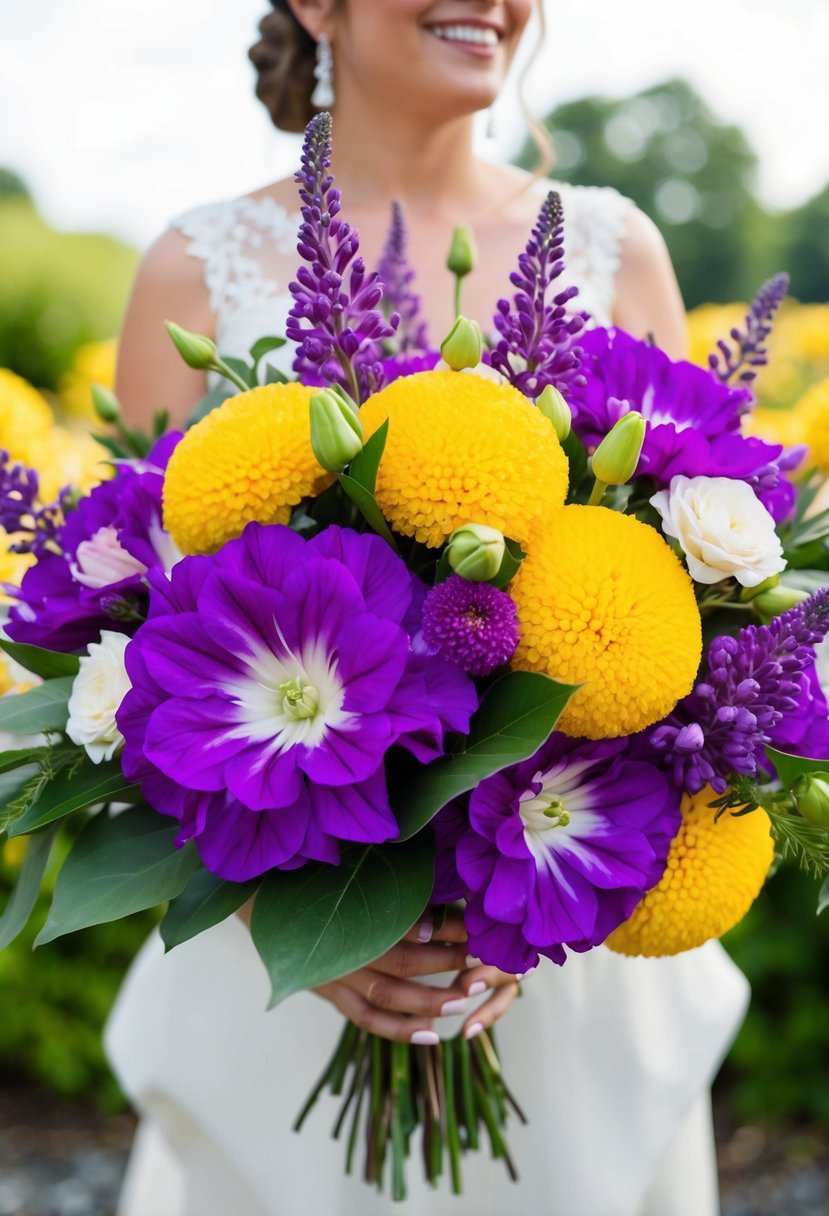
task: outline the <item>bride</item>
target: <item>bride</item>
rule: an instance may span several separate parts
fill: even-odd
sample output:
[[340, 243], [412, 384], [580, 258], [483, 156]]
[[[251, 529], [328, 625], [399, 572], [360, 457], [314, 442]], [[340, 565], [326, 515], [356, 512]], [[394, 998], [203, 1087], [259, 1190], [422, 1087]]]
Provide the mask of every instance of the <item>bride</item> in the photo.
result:
[[[627, 959], [600, 948], [557, 967], [545, 962], [518, 987], [516, 979], [466, 958], [459, 923], [451, 919], [439, 933], [453, 948], [430, 942], [426, 923], [376, 963], [265, 1012], [269, 986], [242, 919], [235, 917], [164, 956], [157, 936], [148, 942], [128, 976], [108, 1026], [107, 1045], [115, 1070], [142, 1117], [119, 1208], [119, 1216], [363, 1216], [389, 1211], [388, 1202], [342, 1174], [342, 1152], [328, 1137], [330, 1111], [318, 1111], [298, 1138], [289, 1127], [347, 1015], [368, 1030], [405, 1041], [434, 1042], [442, 1014], [456, 1014], [467, 1038], [501, 1019], [499, 1044], [505, 1068], [529, 1116], [529, 1126], [509, 1131], [522, 1179], [517, 1187], [483, 1154], [466, 1167], [463, 1199], [436, 1194], [411, 1173], [411, 1198], [396, 1208], [402, 1216], [513, 1216], [715, 1216], [718, 1206], [707, 1088], [744, 1012], [747, 985], [717, 943], [669, 960]], [[536, 4], [531, 0], [275, 0], [250, 55], [258, 71], [257, 92], [279, 128], [299, 132], [319, 106], [334, 110], [334, 173], [369, 267], [378, 263], [393, 198], [401, 201], [407, 221], [410, 257], [434, 346], [453, 321], [451, 279], [443, 263], [453, 227], [463, 222], [474, 230], [479, 256], [465, 287], [464, 310], [488, 330], [496, 299], [509, 293], [508, 277], [550, 184], [514, 168], [482, 162], [472, 153], [472, 116], [494, 102]], [[121, 339], [117, 391], [131, 422], [146, 423], [162, 407], [181, 425], [209, 385], [179, 360], [162, 327], [165, 316], [216, 339], [222, 354], [243, 356], [257, 336], [283, 332], [296, 265], [297, 195], [290, 178], [239, 198], [198, 208], [177, 219], [146, 255], [138, 274]], [[578, 303], [600, 325], [615, 323], [641, 337], [651, 332], [673, 358], [684, 353], [684, 320], [680, 295], [664, 244], [650, 221], [614, 190], [560, 186], [565, 215], [566, 281], [579, 285]], [[443, 988], [411, 978], [451, 968]]]

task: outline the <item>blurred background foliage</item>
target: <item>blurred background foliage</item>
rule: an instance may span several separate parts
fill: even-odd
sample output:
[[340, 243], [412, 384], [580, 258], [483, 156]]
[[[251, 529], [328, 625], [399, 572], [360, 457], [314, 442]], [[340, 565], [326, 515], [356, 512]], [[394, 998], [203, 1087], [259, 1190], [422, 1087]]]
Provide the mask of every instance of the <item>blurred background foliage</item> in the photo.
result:
[[[688, 307], [692, 356], [698, 363], [743, 315], [744, 305], [762, 281], [781, 268], [791, 272], [793, 296], [806, 306], [791, 305], [780, 317], [772, 343], [773, 360], [758, 384], [764, 405], [791, 406], [814, 381], [829, 376], [829, 190], [788, 213], [771, 213], [754, 195], [756, 157], [739, 128], [720, 122], [686, 82], [675, 79], [620, 100], [594, 96], [560, 106], [545, 120], [556, 146], [555, 178], [614, 187], [631, 196], [664, 232]], [[104, 235], [58, 233], [43, 220], [24, 182], [10, 169], [0, 168], [0, 364], [37, 386], [62, 413], [89, 421], [89, 382], [112, 383], [114, 343], [137, 258], [135, 251]], [[724, 944], [751, 980], [755, 998], [719, 1083], [736, 1118], [761, 1122], [783, 1118], [817, 1119], [829, 1124], [829, 1091], [823, 1082], [829, 1068], [829, 914], [815, 918], [816, 885], [787, 864], [770, 880], [761, 899]], [[82, 1097], [110, 1110], [121, 1098], [104, 1060], [100, 1031], [125, 969], [154, 922], [149, 915], [60, 939], [31, 957], [31, 942], [45, 914], [45, 896], [31, 929], [0, 957], [0, 1080], [38, 1079], [65, 1096]], [[0, 905], [20, 860], [14, 840], [0, 854]], [[538, 152], [528, 143], [518, 160], [533, 167]]]

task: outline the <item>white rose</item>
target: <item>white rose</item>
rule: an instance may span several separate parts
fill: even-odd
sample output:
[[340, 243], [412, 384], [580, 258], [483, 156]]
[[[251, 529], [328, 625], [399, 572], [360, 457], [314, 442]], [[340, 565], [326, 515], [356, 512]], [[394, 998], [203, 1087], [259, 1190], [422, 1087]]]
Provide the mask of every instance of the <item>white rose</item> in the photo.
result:
[[102, 631], [100, 643], [90, 643], [88, 656], [80, 658], [80, 670], [74, 681], [68, 704], [69, 716], [66, 733], [73, 742], [84, 747], [91, 760], [96, 763], [111, 759], [123, 742], [123, 737], [116, 724], [116, 713], [131, 684], [125, 668], [124, 653], [130, 638], [117, 632]]
[[664, 533], [678, 541], [687, 558], [689, 573], [696, 582], [710, 585], [733, 576], [743, 587], [754, 587], [784, 570], [786, 563], [772, 517], [746, 482], [723, 477], [694, 477], [676, 476], [671, 481], [669, 490], [657, 493], [649, 500], [662, 517]]

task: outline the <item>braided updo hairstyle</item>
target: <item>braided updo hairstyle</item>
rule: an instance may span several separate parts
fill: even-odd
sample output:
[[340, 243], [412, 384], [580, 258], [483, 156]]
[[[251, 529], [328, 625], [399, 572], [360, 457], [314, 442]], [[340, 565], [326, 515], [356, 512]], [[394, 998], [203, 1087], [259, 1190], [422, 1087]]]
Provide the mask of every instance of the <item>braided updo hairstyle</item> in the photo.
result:
[[257, 71], [256, 95], [263, 102], [275, 126], [283, 131], [301, 133], [317, 111], [310, 101], [315, 84], [314, 71], [316, 52], [316, 42], [295, 17], [286, 0], [270, 0], [273, 10], [261, 20], [259, 27], [261, 38], [249, 51], [249, 56]]

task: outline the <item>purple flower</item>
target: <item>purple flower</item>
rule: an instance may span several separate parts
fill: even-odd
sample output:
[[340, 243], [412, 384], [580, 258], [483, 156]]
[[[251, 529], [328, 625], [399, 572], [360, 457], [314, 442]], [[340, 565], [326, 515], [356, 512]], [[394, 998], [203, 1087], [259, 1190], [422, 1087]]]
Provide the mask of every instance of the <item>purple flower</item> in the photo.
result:
[[766, 282], [759, 290], [745, 318], [745, 329], [732, 328], [729, 335], [735, 346], [733, 350], [725, 339], [717, 343], [718, 349], [709, 356], [709, 366], [713, 375], [723, 383], [734, 382], [735, 378], [742, 384], [751, 384], [758, 374], [754, 369], [766, 365], [768, 353], [766, 342], [771, 333], [775, 316], [788, 290], [790, 277], [785, 273], [779, 273]]
[[518, 257], [519, 269], [509, 277], [517, 290], [512, 305], [505, 299], [499, 300], [493, 322], [501, 337], [491, 352], [490, 363], [516, 387], [531, 398], [537, 397], [549, 384], [566, 394], [570, 387], [580, 382], [580, 349], [573, 341], [583, 330], [588, 317], [586, 313], [574, 312], [568, 306], [579, 290], [571, 286], [548, 299], [549, 287], [563, 272], [564, 218], [560, 196], [552, 190], [547, 196], [524, 252]]
[[511, 659], [518, 645], [519, 636], [516, 606], [509, 594], [486, 583], [470, 581], [454, 574], [428, 592], [423, 609], [423, 639], [428, 647], [474, 676], [486, 676]]
[[415, 351], [427, 351], [429, 347], [427, 327], [420, 310], [420, 298], [412, 289], [416, 271], [408, 264], [406, 253], [407, 237], [402, 208], [397, 200], [392, 201], [392, 220], [377, 271], [383, 286], [383, 303], [386, 314], [398, 314], [399, 320], [396, 335], [397, 352], [405, 354]]
[[709, 647], [706, 669], [701, 680], [670, 716], [649, 736], [677, 787], [694, 794], [709, 783], [719, 794], [724, 792], [732, 775], [756, 776], [765, 744], [801, 747], [810, 735], [816, 744], [825, 738], [826, 702], [814, 677], [815, 645], [829, 633], [829, 589], [823, 589], [764, 626], [746, 626], [737, 637], [723, 636], [715, 638]]
[[39, 502], [39, 478], [37, 472], [19, 463], [12, 463], [8, 450], [0, 449], [0, 526], [6, 534], [15, 535], [15, 541], [8, 546], [9, 552], [43, 554], [53, 542], [63, 521], [71, 489], [67, 487], [61, 491], [57, 502], [45, 505]]
[[402, 353], [387, 357], [382, 360], [383, 374], [383, 383], [387, 385], [398, 378], [426, 371], [434, 370], [441, 357], [440, 351], [427, 350], [419, 352]]
[[456, 868], [467, 889], [466, 923], [471, 953], [508, 972], [523, 972], [538, 963], [541, 954], [560, 964], [566, 960], [565, 946], [581, 952], [599, 944], [629, 916], [646, 891], [662, 876], [671, 840], [679, 827], [679, 795], [654, 765], [629, 758], [627, 740], [586, 741], [570, 739], [556, 731], [531, 759], [486, 778], [469, 797], [469, 826], [456, 845]]
[[[65, 523], [55, 531], [49, 548], [25, 574], [6, 627], [11, 639], [65, 652], [77, 651], [98, 638], [102, 629], [133, 633], [146, 614], [148, 599], [146, 576], [150, 570], [166, 570], [181, 556], [162, 524], [162, 496], [163, 472], [181, 433], [173, 433], [158, 441], [145, 460], [119, 463], [115, 477], [98, 486], [67, 515]], [[52, 544], [61, 552], [51, 552]]]
[[153, 577], [152, 616], [126, 651], [127, 669], [133, 685], [117, 716], [124, 738], [123, 769], [158, 810], [180, 819], [179, 844], [193, 838], [208, 869], [239, 882], [274, 868], [293, 868], [308, 860], [338, 863], [340, 841], [376, 843], [393, 838], [399, 831], [389, 805], [384, 768], [385, 754], [397, 743], [425, 761], [441, 753], [445, 731], [466, 731], [478, 700], [471, 680], [440, 658], [412, 654], [406, 622], [421, 597], [414, 577], [380, 538], [331, 527], [308, 542], [286, 527], [253, 524], [213, 556], [183, 559], [168, 579]]

